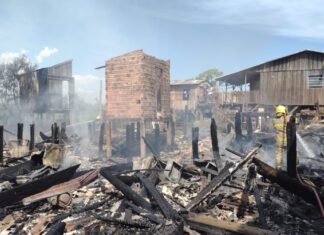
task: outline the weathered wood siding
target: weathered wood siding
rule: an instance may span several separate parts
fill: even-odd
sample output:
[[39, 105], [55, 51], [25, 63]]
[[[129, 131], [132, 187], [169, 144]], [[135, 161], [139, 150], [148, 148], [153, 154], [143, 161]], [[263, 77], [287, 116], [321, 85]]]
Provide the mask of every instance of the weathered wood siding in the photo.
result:
[[293, 56], [273, 61], [265, 64], [259, 67], [258, 70], [260, 73], [260, 103], [270, 105], [280, 104], [291, 105], [314, 105], [314, 103], [318, 101], [323, 104], [324, 100], [324, 87], [320, 88], [308, 88], [307, 82], [309, 75], [318, 75], [323, 74], [324, 64], [324, 56], [318, 53], [305, 52]]
[[297, 105], [313, 105], [319, 100], [322, 104], [324, 100], [324, 87], [320, 88], [308, 88], [307, 84], [308, 76], [311, 75], [317, 75], [323, 72], [320, 70], [316, 70], [304, 71], [300, 70], [298, 71], [274, 72], [261, 72], [261, 88], [260, 92], [261, 96], [261, 103], [270, 105], [274, 104]]
[[[186, 106], [187, 105], [188, 105], [188, 109], [192, 110], [196, 109], [198, 104], [205, 101], [204, 93], [204, 89], [201, 87], [197, 86], [179, 85], [174, 85], [176, 86], [171, 86], [171, 95], [170, 93], [171, 99], [171, 108], [176, 111], [184, 111]], [[183, 92], [186, 90], [190, 91], [189, 92], [189, 100], [183, 100]]]

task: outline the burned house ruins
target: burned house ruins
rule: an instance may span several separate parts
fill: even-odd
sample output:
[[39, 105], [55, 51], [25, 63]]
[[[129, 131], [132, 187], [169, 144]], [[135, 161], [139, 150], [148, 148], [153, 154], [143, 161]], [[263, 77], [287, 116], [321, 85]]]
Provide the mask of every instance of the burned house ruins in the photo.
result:
[[[322, 234], [324, 230], [324, 172], [323, 168], [324, 148], [324, 122], [317, 118], [302, 125], [296, 122], [297, 113], [306, 107], [319, 107], [323, 98], [321, 73], [322, 53], [305, 51], [223, 77], [218, 80], [233, 85], [251, 84], [243, 95], [246, 99], [230, 99], [238, 102], [230, 103], [228, 97], [238, 95], [226, 89], [225, 97], [217, 87], [206, 86], [204, 81], [177, 81], [170, 84], [170, 62], [158, 59], [145, 53], [141, 49], [109, 59], [101, 68], [105, 68], [105, 86], [106, 103], [100, 115], [84, 122], [58, 125], [59, 117], [53, 114], [53, 124], [40, 131], [35, 131], [38, 123], [31, 123], [29, 133], [23, 137], [24, 125], [18, 122], [17, 133], [0, 124], [0, 233], [11, 234], [240, 234]], [[24, 76], [20, 81], [20, 91], [21, 102], [31, 102], [34, 112], [42, 114], [66, 113], [73, 107], [74, 81], [72, 75], [72, 62], [68, 61]], [[278, 94], [289, 108], [289, 119], [285, 133], [287, 143], [283, 166], [279, 169], [273, 167], [276, 133], [270, 128], [264, 128], [272, 119], [271, 109], [279, 100], [266, 90], [264, 86], [279, 90]], [[174, 123], [174, 113], [185, 111], [184, 127]], [[284, 91], [285, 78], [294, 84], [289, 92]], [[64, 80], [68, 83], [69, 91], [64, 95]], [[298, 94], [297, 88], [314, 95]], [[194, 114], [191, 122], [187, 121], [189, 111]], [[199, 118], [198, 112], [203, 113], [203, 118]], [[89, 131], [84, 135], [81, 128]], [[11, 134], [4, 138], [4, 132]]]
[[[25, 74], [20, 77], [19, 85], [21, 106], [26, 108], [26, 111], [31, 111], [36, 117], [41, 119], [60, 120], [69, 123], [71, 110], [73, 108], [74, 90], [74, 79], [72, 76], [72, 59], [49, 67], [38, 69], [31, 73]], [[59, 118], [55, 117], [59, 115]]]

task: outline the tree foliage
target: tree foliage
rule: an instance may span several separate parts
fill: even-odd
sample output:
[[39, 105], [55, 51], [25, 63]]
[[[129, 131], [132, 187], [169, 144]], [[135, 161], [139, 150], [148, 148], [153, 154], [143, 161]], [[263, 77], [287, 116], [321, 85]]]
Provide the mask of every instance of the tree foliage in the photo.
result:
[[215, 85], [216, 83], [215, 79], [223, 75], [223, 72], [217, 69], [210, 69], [208, 70], [203, 72], [198, 75], [195, 79], [199, 80], [203, 80], [207, 82], [211, 85]]
[[37, 66], [31, 62], [25, 55], [21, 55], [13, 59], [13, 61], [7, 63], [5, 62], [0, 63], [0, 101], [2, 106], [8, 107], [9, 105], [18, 104], [19, 98], [19, 80], [22, 74], [25, 74], [35, 70]]

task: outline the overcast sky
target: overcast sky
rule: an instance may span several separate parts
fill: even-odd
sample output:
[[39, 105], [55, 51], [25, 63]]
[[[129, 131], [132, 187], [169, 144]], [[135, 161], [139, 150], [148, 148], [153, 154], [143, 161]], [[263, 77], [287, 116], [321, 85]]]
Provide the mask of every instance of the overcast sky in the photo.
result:
[[73, 58], [73, 73], [76, 78], [76, 86], [77, 92], [93, 101], [98, 92], [99, 80], [104, 78], [104, 70], [93, 70], [98, 66], [103, 65], [107, 59], [137, 49], [142, 49], [147, 53], [162, 59], [171, 59], [171, 79], [189, 79], [203, 71], [212, 68], [218, 68], [226, 74], [278, 57], [301, 50], [308, 49], [324, 51], [324, 0], [285, 0], [234, 0], [230, 1], [218, 0], [90, 0], [0, 0], [0, 62], [9, 61], [15, 56], [24, 53], [34, 62], [41, 67], [49, 66]]

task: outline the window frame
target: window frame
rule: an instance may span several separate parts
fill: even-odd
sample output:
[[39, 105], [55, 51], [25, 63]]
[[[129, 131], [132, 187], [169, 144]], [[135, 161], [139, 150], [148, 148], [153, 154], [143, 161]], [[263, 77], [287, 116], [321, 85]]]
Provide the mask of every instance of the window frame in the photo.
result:
[[[308, 75], [307, 80], [307, 88], [310, 89], [319, 89], [323, 88], [323, 74], [318, 74], [314, 75]], [[316, 77], [317, 79], [317, 80], [315, 79]], [[312, 80], [313, 79], [315, 80]]]

